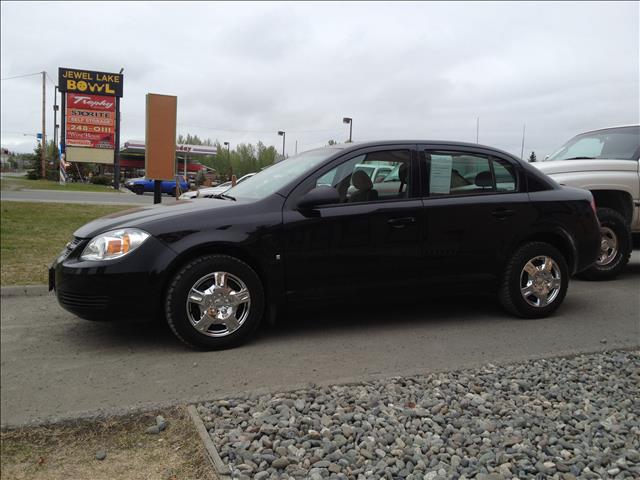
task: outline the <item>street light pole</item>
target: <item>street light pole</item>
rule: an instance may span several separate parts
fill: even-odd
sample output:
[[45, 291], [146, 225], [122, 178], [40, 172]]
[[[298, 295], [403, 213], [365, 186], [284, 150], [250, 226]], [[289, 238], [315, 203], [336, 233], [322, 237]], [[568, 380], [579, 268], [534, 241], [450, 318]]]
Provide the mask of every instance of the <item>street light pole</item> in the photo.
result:
[[343, 119], [343, 123], [346, 124], [350, 124], [349, 137], [348, 143], [352, 143], [352, 127], [353, 119], [349, 117], [344, 117]]
[[229, 160], [230, 168], [230, 175], [229, 179], [231, 180], [231, 178], [233, 175], [233, 170], [231, 162], [230, 151], [230, 142], [226, 141], [222, 143], [227, 147], [227, 156]]
[[41, 178], [46, 179], [46, 121], [45, 123], [46, 115], [46, 73], [44, 70], [42, 73], [42, 120], [41, 157]]
[[285, 156], [285, 144], [286, 132], [282, 131], [278, 131], [278, 135], [283, 137], [283, 144], [282, 151], [283, 159]]

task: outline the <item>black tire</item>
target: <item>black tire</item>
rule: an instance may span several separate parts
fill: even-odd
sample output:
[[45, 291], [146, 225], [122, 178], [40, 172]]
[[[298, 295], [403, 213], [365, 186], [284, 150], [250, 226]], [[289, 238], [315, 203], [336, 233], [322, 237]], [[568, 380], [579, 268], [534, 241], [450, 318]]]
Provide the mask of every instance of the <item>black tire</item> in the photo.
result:
[[579, 277], [588, 280], [600, 281], [613, 279], [621, 272], [629, 261], [633, 245], [631, 231], [623, 216], [618, 212], [609, 208], [597, 208], [597, 214], [604, 235], [614, 235], [617, 245], [617, 253], [605, 263], [598, 262], [580, 274]]
[[134, 193], [138, 195], [143, 195], [144, 193], [144, 187], [141, 185], [135, 185], [133, 188]]
[[[499, 298], [504, 308], [509, 312], [522, 318], [542, 318], [548, 316], [556, 310], [563, 301], [568, 288], [569, 272], [566, 260], [559, 250], [550, 244], [542, 242], [529, 242], [522, 245], [514, 252], [505, 269], [499, 290]], [[522, 274], [525, 266], [529, 261], [540, 256], [545, 256], [551, 258], [559, 270], [560, 284], [558, 291], [551, 302], [545, 306], [536, 306], [529, 304], [521, 290]]]
[[[184, 343], [190, 347], [209, 350], [214, 350], [234, 347], [244, 342], [254, 332], [261, 322], [265, 306], [264, 292], [261, 280], [254, 270], [248, 265], [239, 259], [224, 255], [207, 255], [195, 259], [187, 263], [176, 273], [167, 290], [165, 301], [165, 315], [167, 323], [175, 335]], [[246, 318], [236, 330], [221, 337], [213, 337], [199, 331], [191, 324], [187, 310], [187, 295], [199, 279], [213, 272], [219, 271], [227, 272], [244, 282], [250, 294], [250, 308]]]
[[176, 189], [175, 187], [171, 189], [169, 193], [169, 196], [174, 197], [176, 196]]

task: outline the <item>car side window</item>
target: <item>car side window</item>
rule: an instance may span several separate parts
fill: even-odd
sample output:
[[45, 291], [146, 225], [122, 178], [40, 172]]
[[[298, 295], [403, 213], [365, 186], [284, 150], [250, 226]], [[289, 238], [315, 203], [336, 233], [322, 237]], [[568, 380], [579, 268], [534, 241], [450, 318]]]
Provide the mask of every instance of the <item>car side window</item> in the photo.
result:
[[504, 163], [488, 156], [463, 152], [435, 151], [426, 151], [425, 154], [428, 165], [429, 179], [429, 196], [458, 195], [471, 195], [500, 192], [516, 191], [516, 180], [512, 166]]
[[331, 170], [321, 175], [315, 182], [314, 186], [330, 186], [336, 189], [341, 203], [350, 203], [379, 201], [406, 198], [410, 195], [409, 174], [411, 154], [409, 150], [386, 150], [371, 152], [349, 159]]
[[512, 165], [499, 161], [492, 157], [492, 163], [496, 185], [496, 192], [515, 192], [517, 187], [516, 180], [516, 176]]

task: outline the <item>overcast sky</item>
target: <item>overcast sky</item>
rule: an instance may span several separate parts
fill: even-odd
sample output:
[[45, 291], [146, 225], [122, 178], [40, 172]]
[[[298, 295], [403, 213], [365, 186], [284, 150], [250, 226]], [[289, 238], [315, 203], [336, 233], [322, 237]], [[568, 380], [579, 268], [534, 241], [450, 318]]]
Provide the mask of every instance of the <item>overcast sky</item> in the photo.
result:
[[[236, 143], [261, 141], [282, 148], [277, 130], [287, 131], [287, 153], [293, 154], [297, 139], [299, 151], [348, 138], [348, 125], [342, 125], [343, 116], [352, 116], [354, 141], [402, 138], [476, 140], [476, 117], [480, 118], [480, 142], [520, 155], [522, 130], [526, 122], [525, 157], [533, 149], [541, 158], [575, 134], [592, 128], [640, 122], [640, 15], [638, 2], [499, 3], [337, 2], [308, 3], [98, 2], [43, 3], [2, 1], [1, 8], [1, 78], [46, 70], [56, 83], [58, 66], [113, 72], [124, 68], [121, 141], [144, 138], [144, 97], [148, 92], [178, 95], [178, 132]], [[41, 79], [36, 76], [1, 81], [1, 145], [16, 151], [31, 151], [36, 140], [31, 136], [41, 130]], [[47, 81], [47, 133], [52, 133], [53, 82]]]

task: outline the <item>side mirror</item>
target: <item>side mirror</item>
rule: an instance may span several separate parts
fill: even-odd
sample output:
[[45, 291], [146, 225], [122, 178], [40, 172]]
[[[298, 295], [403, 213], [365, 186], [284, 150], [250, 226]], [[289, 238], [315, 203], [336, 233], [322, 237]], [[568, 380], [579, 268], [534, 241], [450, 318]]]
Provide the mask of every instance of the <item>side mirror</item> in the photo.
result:
[[311, 209], [318, 206], [336, 203], [339, 203], [339, 195], [336, 189], [332, 187], [324, 185], [321, 185], [311, 190], [301, 198], [297, 205], [297, 209]]

